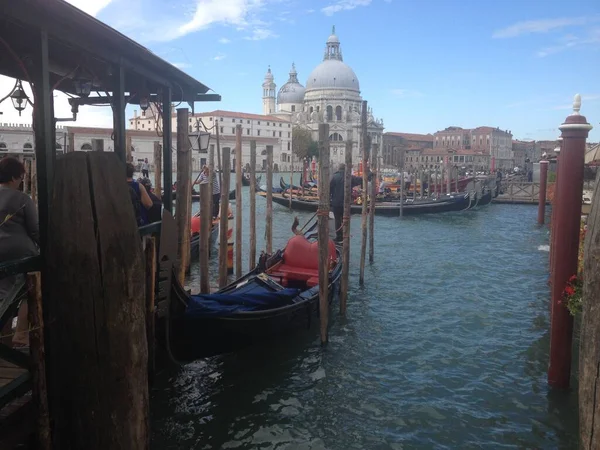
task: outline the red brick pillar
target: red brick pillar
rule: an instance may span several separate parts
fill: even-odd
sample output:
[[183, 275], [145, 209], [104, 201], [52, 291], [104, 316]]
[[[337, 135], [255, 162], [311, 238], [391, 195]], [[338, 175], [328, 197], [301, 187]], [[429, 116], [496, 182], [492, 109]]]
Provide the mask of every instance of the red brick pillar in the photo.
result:
[[549, 163], [546, 159], [540, 162], [540, 183], [539, 188], [538, 211], [538, 218], [537, 220], [539, 225], [543, 225], [545, 220], [546, 193], [547, 187], [547, 176]]
[[550, 350], [550, 363], [548, 373], [548, 382], [550, 386], [562, 389], [568, 389], [570, 378], [573, 319], [563, 300], [563, 292], [569, 278], [577, 273], [580, 228], [585, 150], [587, 136], [592, 127], [587, 121], [585, 117], [580, 115], [581, 97], [576, 94], [572, 113], [559, 128], [562, 133], [563, 142], [560, 158], [560, 184], [557, 189], [555, 223], [553, 228], [556, 235], [555, 243], [554, 266], [551, 283], [552, 304]]
[[552, 203], [551, 222], [550, 249], [550, 279], [551, 281], [553, 276], [554, 270], [554, 265], [555, 259], [554, 255], [555, 249], [555, 242], [556, 234], [554, 228], [556, 221], [556, 201], [558, 194], [558, 185], [560, 165], [560, 148], [562, 145], [562, 137], [558, 137], [559, 145], [554, 151], [556, 154], [556, 170], [554, 192], [554, 198]]

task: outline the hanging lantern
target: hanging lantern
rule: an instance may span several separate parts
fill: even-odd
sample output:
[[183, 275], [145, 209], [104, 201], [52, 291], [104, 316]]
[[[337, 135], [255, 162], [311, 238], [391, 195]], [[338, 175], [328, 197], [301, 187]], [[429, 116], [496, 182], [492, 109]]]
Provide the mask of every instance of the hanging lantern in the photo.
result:
[[25, 109], [29, 99], [27, 95], [23, 89], [21, 80], [18, 80], [17, 85], [14, 90], [10, 96], [14, 107], [19, 113], [19, 116], [21, 116], [21, 112]]

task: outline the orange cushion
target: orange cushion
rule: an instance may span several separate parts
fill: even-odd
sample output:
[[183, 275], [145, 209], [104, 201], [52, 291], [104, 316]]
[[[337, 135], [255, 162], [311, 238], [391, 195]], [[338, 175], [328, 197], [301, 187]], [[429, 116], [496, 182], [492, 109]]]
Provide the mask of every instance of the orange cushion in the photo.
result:
[[195, 216], [191, 218], [191, 233], [192, 235], [201, 233], [200, 232], [200, 218], [199, 216]]
[[[319, 255], [318, 242], [311, 243], [303, 235], [296, 235], [289, 240], [284, 251], [283, 259], [285, 265], [307, 269], [318, 270], [319, 264]], [[336, 254], [335, 245], [333, 241], [329, 238], [329, 251], [330, 261], [335, 260]]]
[[277, 270], [289, 279], [294, 279], [305, 280], [312, 277], [318, 277], [318, 270], [301, 268], [302, 267], [291, 266], [287, 264], [282, 264]]

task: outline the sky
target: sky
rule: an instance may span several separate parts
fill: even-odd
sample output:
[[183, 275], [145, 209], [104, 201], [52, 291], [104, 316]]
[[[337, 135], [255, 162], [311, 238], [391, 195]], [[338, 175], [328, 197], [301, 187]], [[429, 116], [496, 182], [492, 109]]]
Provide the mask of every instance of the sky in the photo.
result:
[[[582, 96], [581, 112], [594, 127], [588, 141], [600, 142], [600, 1], [590, 0], [389, 0], [67, 0], [73, 4], [147, 47], [160, 57], [177, 66], [221, 95], [222, 102], [196, 103], [196, 112], [220, 109], [252, 113], [262, 113], [262, 83], [268, 67], [272, 68], [278, 88], [286, 82], [292, 61], [296, 64], [300, 83], [305, 84], [310, 73], [322, 60], [326, 40], [335, 24], [345, 61], [357, 73], [363, 98], [368, 101], [376, 117], [383, 119], [386, 131], [417, 133], [432, 133], [450, 126], [474, 127], [486, 125], [512, 131], [514, 139], [556, 139], [560, 133], [558, 127], [571, 112], [574, 93]], [[76, 125], [111, 126], [110, 108], [82, 108]], [[57, 114], [69, 115], [69, 108], [62, 96], [56, 95]], [[2, 122], [19, 121], [3, 104]], [[0, 80], [1, 93], [12, 88], [10, 80]], [[24, 113], [21, 122], [30, 122], [30, 115]]]

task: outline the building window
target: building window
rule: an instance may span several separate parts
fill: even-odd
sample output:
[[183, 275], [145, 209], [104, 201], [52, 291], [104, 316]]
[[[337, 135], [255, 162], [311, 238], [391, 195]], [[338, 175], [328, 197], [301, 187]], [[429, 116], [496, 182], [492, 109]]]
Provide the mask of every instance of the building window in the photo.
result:
[[332, 141], [343, 141], [343, 140], [342, 136], [338, 133], [337, 132], [330, 135], [329, 140]]
[[291, 132], [288, 132], [288, 138], [291, 138]]
[[260, 123], [262, 122], [258, 121], [258, 125], [262, 124]]
[[189, 132], [192, 132], [192, 125], [189, 125]]
[[316, 110], [318, 112], [320, 112], [320, 107], [321, 106], [317, 105]]
[[224, 127], [220, 127], [220, 133], [222, 133], [223, 135], [224, 131]]
[[91, 151], [92, 149], [92, 145], [88, 143], [85, 143], [81, 146], [81, 150], [84, 151]]
[[291, 128], [291, 124], [288, 124], [288, 128]]
[[283, 132], [279, 131], [279, 137], [282, 137], [282, 133]]
[[223, 120], [222, 116], [219, 120], [222, 122]]
[[250, 120], [247, 120], [247, 124], [250, 124]]
[[313, 109], [312, 105], [309, 109], [309, 113], [312, 114], [313, 113]]
[[250, 129], [247, 129], [247, 135], [250, 135], [251, 131]]
[[189, 123], [192, 123], [192, 119], [190, 116], [189, 121]]
[[235, 128], [232, 128], [232, 134], [235, 134], [236, 133]]
[[337, 106], [335, 111], [336, 113], [336, 119], [337, 121], [341, 121], [342, 119], [342, 108], [341, 106]]
[[287, 145], [287, 149], [289, 152], [291, 145], [289, 141], [288, 140]]
[[295, 112], [295, 105], [292, 105], [291, 107], [291, 111], [294, 112]]
[[282, 123], [279, 123], [279, 127], [282, 127]]
[[141, 126], [142, 128], [143, 129], [144, 129], [144, 125], [143, 122]]
[[267, 126], [271, 125], [269, 124], [271, 123], [267, 122]]
[[3, 142], [0, 142], [0, 151], [7, 151], [7, 144]]
[[273, 137], [276, 137], [276, 131], [273, 131]]
[[257, 130], [257, 136], [260, 136], [260, 130]]
[[329, 106], [326, 107], [326, 120], [328, 121], [332, 121], [333, 119], [333, 107], [329, 105]]

